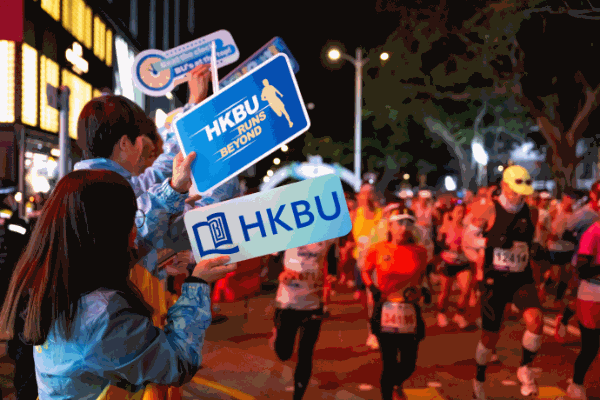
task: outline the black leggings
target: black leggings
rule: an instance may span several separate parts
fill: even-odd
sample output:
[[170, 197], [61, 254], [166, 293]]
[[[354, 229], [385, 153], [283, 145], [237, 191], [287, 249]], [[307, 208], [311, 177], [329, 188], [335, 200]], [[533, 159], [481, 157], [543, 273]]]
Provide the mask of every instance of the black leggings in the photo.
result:
[[413, 374], [416, 369], [417, 355], [419, 342], [414, 334], [377, 333], [382, 360], [382, 372], [380, 381], [382, 398], [384, 400], [392, 400], [393, 396], [394, 386], [398, 386], [401, 390], [404, 382]]
[[280, 360], [285, 361], [289, 360], [293, 353], [297, 333], [300, 332], [300, 337], [298, 351], [298, 361], [294, 375], [294, 400], [298, 400], [302, 399], [308, 385], [312, 371], [312, 360], [314, 348], [319, 336], [322, 319], [322, 310], [309, 310], [277, 309], [275, 313], [275, 327], [277, 330], [275, 342], [275, 350], [277, 355]]
[[581, 350], [574, 364], [574, 369], [573, 382], [578, 385], [583, 385], [585, 376], [592, 363], [598, 354], [600, 347], [600, 329], [589, 329], [579, 324], [581, 333]]

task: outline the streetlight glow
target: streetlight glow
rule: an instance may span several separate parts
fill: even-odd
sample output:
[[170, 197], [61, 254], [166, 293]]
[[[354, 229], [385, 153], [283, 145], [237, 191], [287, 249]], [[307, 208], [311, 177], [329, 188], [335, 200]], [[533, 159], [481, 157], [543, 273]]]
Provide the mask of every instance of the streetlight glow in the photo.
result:
[[407, 180], [410, 178], [410, 175], [408, 174], [404, 174], [403, 177], [406, 181]]
[[270, 177], [273, 175], [273, 171], [272, 170], [268, 170], [267, 172], [267, 176]]
[[498, 171], [501, 172], [505, 169], [504, 168], [501, 164], [499, 167], [498, 165]]
[[287, 152], [288, 151], [288, 147], [287, 145], [283, 145], [281, 148], [282, 153], [283, 152]]
[[263, 179], [263, 180], [265, 183], [269, 182], [270, 178], [267, 176], [266, 175]]
[[273, 162], [275, 165], [279, 165], [280, 164], [280, 160], [279, 158], [275, 158], [273, 161]]
[[380, 59], [383, 61], [385, 61], [389, 59], [389, 53], [385, 52], [383, 52], [382, 54], [381, 52]]
[[472, 147], [473, 155], [477, 163], [481, 164], [482, 165], [487, 165], [487, 164], [489, 160], [488, 155], [483, 146], [479, 141], [474, 140], [472, 143]]
[[332, 48], [328, 53], [328, 57], [333, 61], [337, 61], [341, 56], [341, 54], [339, 50], [335, 48]]

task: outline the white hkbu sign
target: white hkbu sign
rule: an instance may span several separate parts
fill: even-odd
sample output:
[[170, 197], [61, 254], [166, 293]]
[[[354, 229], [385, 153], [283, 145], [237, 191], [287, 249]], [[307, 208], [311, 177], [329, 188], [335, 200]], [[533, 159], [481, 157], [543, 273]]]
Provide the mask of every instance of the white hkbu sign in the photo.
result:
[[334, 175], [328, 175], [288, 185], [266, 192], [262, 192], [189, 211], [185, 214], [184, 219], [196, 261], [221, 255], [229, 255], [232, 263], [343, 236], [350, 232], [352, 225], [340, 178]]

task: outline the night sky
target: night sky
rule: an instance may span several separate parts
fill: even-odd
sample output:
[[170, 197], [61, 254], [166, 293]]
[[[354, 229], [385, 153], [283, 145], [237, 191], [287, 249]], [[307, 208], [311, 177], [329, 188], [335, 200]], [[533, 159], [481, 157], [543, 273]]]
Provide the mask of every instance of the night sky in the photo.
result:
[[[398, 13], [377, 12], [377, 1], [361, 1], [357, 2], [329, 1], [279, 2], [262, 0], [254, 2], [233, 2], [226, 6], [221, 2], [197, 4], [196, 12], [199, 18], [197, 26], [198, 37], [224, 28], [231, 33], [240, 51], [240, 63], [275, 36], [282, 38], [298, 62], [300, 69], [296, 77], [305, 103], [314, 103], [315, 108], [308, 111], [311, 122], [310, 131], [316, 136], [330, 136], [337, 140], [354, 141], [354, 86], [355, 68], [349, 61], [336, 70], [327, 68], [322, 59], [329, 42], [335, 41], [344, 45], [347, 53], [353, 56], [358, 45], [367, 50], [381, 46], [397, 26]], [[284, 159], [303, 160], [301, 149], [304, 144], [304, 134], [291, 142], [289, 155], [278, 153]], [[272, 163], [272, 157], [268, 157], [257, 165], [257, 177], [262, 178]], [[225, 76], [237, 63], [219, 70], [220, 77]]]

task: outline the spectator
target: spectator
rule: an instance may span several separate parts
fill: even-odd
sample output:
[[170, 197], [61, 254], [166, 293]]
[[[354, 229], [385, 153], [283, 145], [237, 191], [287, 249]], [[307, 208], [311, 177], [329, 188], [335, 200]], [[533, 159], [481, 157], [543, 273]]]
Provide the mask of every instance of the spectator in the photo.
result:
[[[127, 279], [132, 262], [137, 226], [143, 226], [143, 215], [137, 208], [136, 197], [128, 181], [117, 173], [110, 171], [74, 171], [62, 178], [48, 201], [30, 242], [13, 275], [6, 301], [0, 313], [0, 325], [6, 327], [11, 336], [17, 335], [35, 346], [34, 356], [40, 400], [55, 398], [94, 398], [112, 391], [137, 392], [149, 383], [181, 385], [192, 378], [200, 366], [204, 332], [210, 324], [210, 296], [208, 283], [220, 278], [232, 270], [231, 266], [217, 267], [229, 261], [227, 256], [198, 264], [191, 277], [187, 278], [181, 297], [169, 311], [168, 324], [164, 331], [152, 326], [151, 311]], [[21, 313], [24, 323], [21, 332], [17, 331], [15, 321]]]

